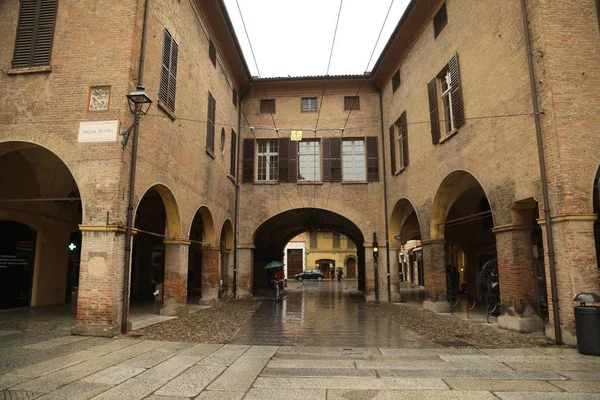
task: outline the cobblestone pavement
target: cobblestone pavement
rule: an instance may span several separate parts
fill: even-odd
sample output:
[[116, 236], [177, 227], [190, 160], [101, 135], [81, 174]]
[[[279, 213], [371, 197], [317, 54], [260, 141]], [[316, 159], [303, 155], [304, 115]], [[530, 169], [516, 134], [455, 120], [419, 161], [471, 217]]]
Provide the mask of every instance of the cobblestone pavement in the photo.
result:
[[306, 281], [302, 283], [288, 282], [282, 302], [264, 301], [256, 312], [242, 327], [230, 343], [237, 344], [270, 345], [336, 346], [341, 347], [435, 347], [439, 346], [415, 334], [401, 325], [384, 316], [382, 317], [362, 307], [363, 297], [356, 289], [356, 281], [344, 281], [340, 283], [336, 281]]
[[122, 399], [133, 400], [222, 399], [266, 400], [271, 399], [334, 400], [449, 399], [577, 399], [600, 399], [600, 357], [584, 356], [569, 348], [496, 349], [402, 348], [350, 348], [295, 346], [260, 346], [157, 341], [126, 338], [112, 339], [69, 336], [43, 337], [21, 332], [0, 330], [0, 399]]

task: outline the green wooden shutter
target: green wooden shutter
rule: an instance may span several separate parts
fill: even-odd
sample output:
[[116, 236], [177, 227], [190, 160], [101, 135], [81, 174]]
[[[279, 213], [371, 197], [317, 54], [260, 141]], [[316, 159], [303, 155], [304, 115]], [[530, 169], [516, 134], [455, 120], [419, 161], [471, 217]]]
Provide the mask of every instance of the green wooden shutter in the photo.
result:
[[12, 64], [12, 68], [22, 68], [44, 66], [50, 65], [56, 19], [58, 0], [21, 0], [15, 41], [15, 45]]
[[254, 182], [254, 172], [255, 144], [255, 140], [250, 138], [251, 139], [244, 139], [243, 144], [243, 150], [242, 173], [242, 183], [250, 183]]
[[428, 93], [430, 113], [431, 135], [433, 144], [438, 144], [440, 140], [440, 126], [438, 110], [438, 98], [437, 93], [436, 78], [433, 78], [428, 84]]

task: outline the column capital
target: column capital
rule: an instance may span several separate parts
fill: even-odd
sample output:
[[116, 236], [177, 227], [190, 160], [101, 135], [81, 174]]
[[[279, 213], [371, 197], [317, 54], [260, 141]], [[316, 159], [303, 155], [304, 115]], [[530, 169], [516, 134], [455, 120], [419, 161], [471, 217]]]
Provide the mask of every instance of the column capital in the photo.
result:
[[421, 245], [424, 246], [436, 244], [444, 244], [446, 243], [445, 239], [428, 239], [424, 240], [421, 240]]
[[242, 243], [237, 245], [237, 249], [255, 249], [255, 245], [253, 244]]
[[85, 232], [105, 232], [126, 233], [126, 227], [121, 225], [96, 225], [80, 224], [79, 227], [80, 231]]
[[189, 246], [191, 242], [190, 241], [189, 239], [181, 237], [182, 238], [166, 238], [162, 241], [166, 245], [184, 245]]
[[504, 225], [492, 228], [491, 231], [494, 233], [500, 233], [512, 231], [523, 231], [532, 230], [533, 226], [531, 225], [515, 224], [507, 224], [509, 225]]
[[[557, 223], [577, 221], [588, 221], [593, 222], [598, 218], [598, 214], [585, 214], [581, 215], [563, 215], [553, 216], [550, 221], [554, 224]], [[545, 225], [545, 218], [541, 218], [537, 220], [538, 224], [542, 226]]]
[[221, 250], [221, 248], [220, 247], [207, 245], [205, 247], [204, 245], [200, 248], [204, 251], [216, 251], [220, 252]]

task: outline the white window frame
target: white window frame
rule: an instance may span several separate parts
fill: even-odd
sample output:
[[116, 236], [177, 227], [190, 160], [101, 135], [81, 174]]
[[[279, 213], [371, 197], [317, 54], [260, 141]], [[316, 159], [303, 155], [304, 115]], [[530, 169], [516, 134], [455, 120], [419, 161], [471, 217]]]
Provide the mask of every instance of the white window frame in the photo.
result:
[[[266, 181], [277, 181], [278, 177], [278, 140], [257, 140], [257, 154], [256, 171], [255, 175], [257, 181], [265, 182]], [[265, 143], [265, 151], [261, 152], [261, 145]]]
[[402, 132], [402, 127], [399, 125], [394, 125], [397, 132], [396, 147], [396, 172], [403, 170], [405, 165], [404, 154], [404, 136]]
[[[301, 99], [301, 111], [304, 112], [309, 112], [318, 111], [318, 102], [316, 97], [305, 97]], [[305, 101], [306, 103], [306, 108], [305, 105]]]
[[[366, 144], [364, 139], [344, 139], [342, 142], [342, 181], [353, 181], [360, 182], [367, 181], [366, 150]], [[362, 143], [362, 150], [355, 148], [357, 143]], [[358, 166], [362, 165], [362, 173]], [[351, 145], [347, 147], [346, 142]], [[349, 156], [351, 160], [347, 160]]]
[[441, 93], [440, 100], [440, 119], [443, 123], [443, 127], [442, 136], [446, 136], [455, 130], [452, 102], [452, 83], [450, 70], [447, 66], [439, 77], [440, 93]]
[[307, 140], [305, 141], [300, 141], [298, 147], [298, 181], [321, 181], [321, 170], [320, 147], [320, 141], [316, 140]]

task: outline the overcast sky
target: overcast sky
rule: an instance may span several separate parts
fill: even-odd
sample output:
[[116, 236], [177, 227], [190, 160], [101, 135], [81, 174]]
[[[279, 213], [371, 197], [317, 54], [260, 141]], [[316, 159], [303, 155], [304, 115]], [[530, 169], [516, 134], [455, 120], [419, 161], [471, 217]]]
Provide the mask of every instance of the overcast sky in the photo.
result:
[[[238, 0], [258, 66], [258, 72], [252, 56], [236, 0], [224, 0], [243, 50], [245, 58], [252, 75], [264, 77], [275, 77], [321, 75], [326, 74], [333, 37], [341, 0]], [[343, 0], [339, 24], [329, 70], [329, 75], [350, 74], [360, 74], [371, 70], [401, 17], [410, 0], [393, 0], [393, 4], [371, 62], [367, 65], [392, 0]]]

